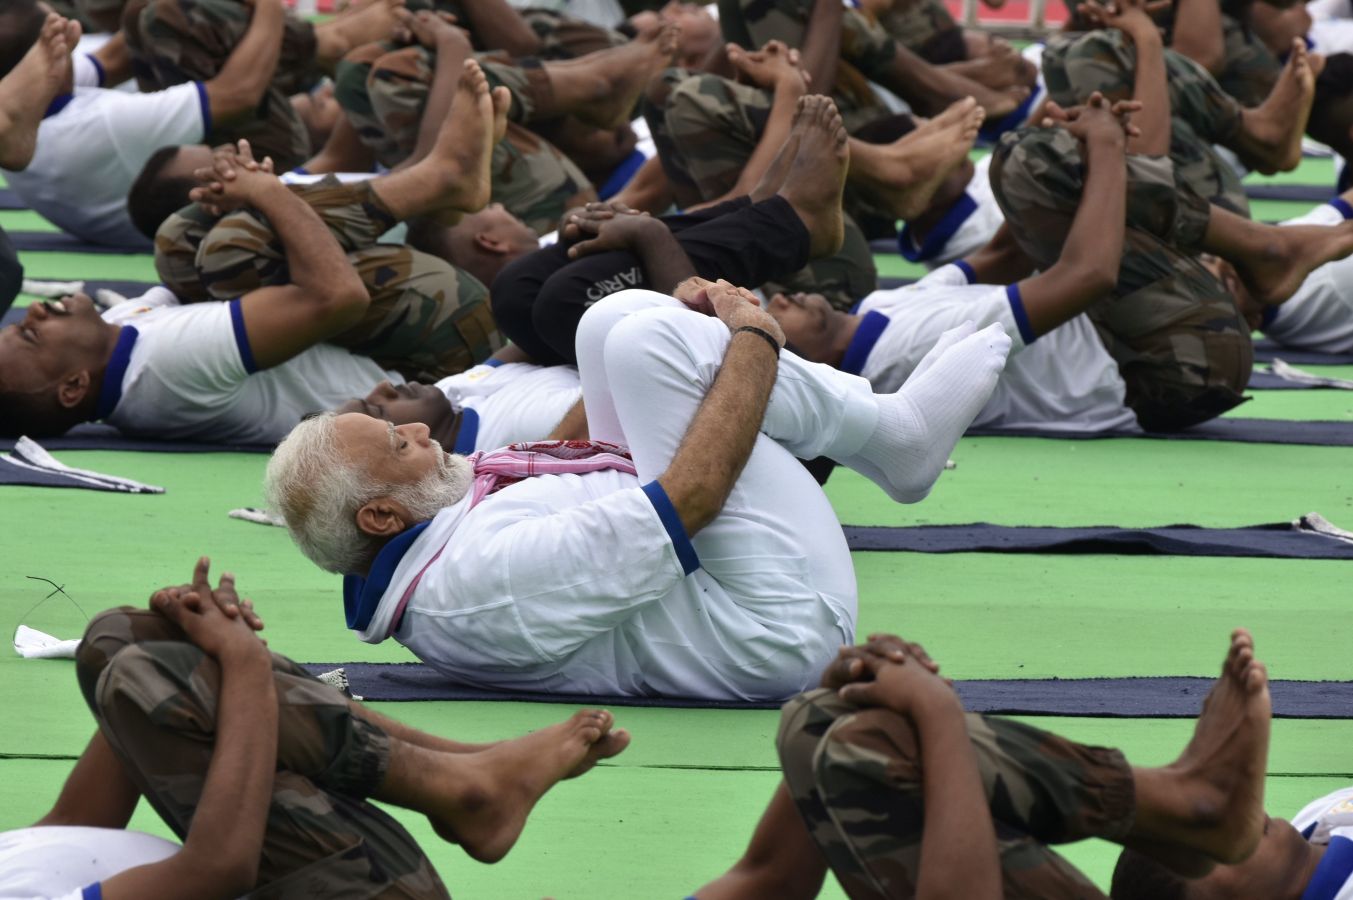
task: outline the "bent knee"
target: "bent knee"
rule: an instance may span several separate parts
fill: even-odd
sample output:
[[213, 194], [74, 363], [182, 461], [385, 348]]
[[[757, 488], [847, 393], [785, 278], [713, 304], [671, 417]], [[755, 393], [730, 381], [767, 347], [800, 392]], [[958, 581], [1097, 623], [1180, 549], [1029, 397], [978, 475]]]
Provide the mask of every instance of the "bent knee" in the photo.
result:
[[88, 625], [76, 652], [76, 668], [77, 680], [87, 704], [93, 709], [95, 704], [95, 687], [104, 670], [122, 650], [135, 644], [150, 641], [182, 640], [182, 632], [168, 620], [152, 610], [124, 606], [103, 611], [95, 615]]

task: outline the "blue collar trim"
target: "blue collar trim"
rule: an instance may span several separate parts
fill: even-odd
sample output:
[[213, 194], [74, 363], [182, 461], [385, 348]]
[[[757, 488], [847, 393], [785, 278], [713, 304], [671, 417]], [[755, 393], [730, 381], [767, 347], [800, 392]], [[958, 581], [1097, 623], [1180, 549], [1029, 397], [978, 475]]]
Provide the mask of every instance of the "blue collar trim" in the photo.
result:
[[1018, 107], [1004, 118], [996, 122], [988, 121], [979, 131], [979, 136], [985, 140], [991, 142], [998, 140], [1002, 135], [1019, 127], [1025, 122], [1034, 106], [1041, 98], [1044, 92], [1039, 86], [1035, 85], [1026, 98]]
[[74, 98], [74, 94], [66, 94], [58, 96], [52, 100], [43, 116], [44, 119], [54, 116], [61, 112]]
[[604, 183], [598, 188], [598, 195], [601, 200], [606, 200], [618, 193], [626, 186], [648, 159], [637, 147], [631, 154], [616, 167]]
[[906, 224], [898, 236], [899, 253], [910, 262], [922, 262], [931, 260], [939, 256], [944, 247], [963, 225], [977, 210], [977, 202], [965, 191], [950, 207], [920, 245], [918, 249], [914, 239], [912, 225]]
[[466, 408], [461, 411], [461, 419], [452, 453], [464, 456], [474, 453], [480, 422], [479, 414], [474, 409]]
[[423, 522], [408, 529], [390, 540], [381, 550], [372, 564], [368, 576], [345, 575], [343, 587], [344, 603], [347, 626], [350, 630], [362, 631], [368, 627], [399, 564], [414, 542], [431, 523]]
[[890, 322], [889, 317], [876, 311], [871, 311], [864, 316], [843, 357], [840, 369], [850, 374], [859, 375], [875, 345]]
[[1334, 900], [1353, 876], [1353, 840], [1340, 836], [1332, 838], [1321, 860], [1301, 897], [1301, 900]]
[[102, 383], [95, 413], [95, 419], [100, 420], [107, 418], [115, 409], [122, 398], [123, 383], [133, 349], [139, 335], [138, 331], [134, 326], [124, 325], [104, 370]]
[[1335, 209], [1345, 220], [1349, 219], [1353, 219], [1353, 207], [1339, 195], [1328, 201], [1328, 205]]

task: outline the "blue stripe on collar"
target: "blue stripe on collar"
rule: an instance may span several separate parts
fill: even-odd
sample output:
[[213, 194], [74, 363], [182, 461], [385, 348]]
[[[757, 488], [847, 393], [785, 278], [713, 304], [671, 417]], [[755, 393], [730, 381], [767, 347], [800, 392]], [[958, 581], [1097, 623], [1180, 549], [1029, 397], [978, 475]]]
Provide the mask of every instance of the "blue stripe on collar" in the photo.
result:
[[107, 418], [115, 409], [122, 397], [123, 383], [133, 349], [139, 335], [138, 331], [134, 326], [123, 325], [117, 341], [105, 367], [101, 386], [95, 413], [95, 419], [100, 420]]
[[977, 202], [965, 191], [950, 207], [928, 235], [918, 249], [914, 240], [912, 226], [907, 223], [897, 237], [900, 255], [912, 262], [923, 262], [935, 259], [961, 227], [978, 210]]
[[1339, 212], [1344, 219], [1353, 219], [1353, 205], [1351, 205], [1341, 197], [1336, 197], [1327, 202], [1327, 204]]
[[61, 112], [74, 98], [74, 94], [66, 94], [55, 97], [52, 101], [43, 115], [44, 119], [54, 116]]
[[1334, 900], [1353, 876], [1353, 840], [1340, 836], [1332, 837], [1321, 860], [1301, 896], [1301, 900]]
[[474, 409], [466, 408], [461, 411], [461, 419], [452, 453], [464, 456], [474, 453], [480, 422], [480, 416]]
[[952, 265], [964, 273], [966, 280], [969, 285], [975, 284], [979, 281], [977, 275], [971, 264], [964, 259], [955, 260]]
[[647, 160], [647, 158], [640, 149], [636, 148], [632, 153], [615, 168], [598, 190], [599, 199], [606, 200], [618, 193], [626, 186]]
[[979, 137], [990, 142], [996, 141], [1004, 134], [1021, 126], [1025, 122], [1034, 106], [1042, 98], [1043, 92], [1041, 86], [1035, 84], [1024, 101], [1013, 111], [999, 121], [988, 121], [979, 131]]
[[363, 631], [368, 627], [397, 568], [412, 545], [430, 523], [423, 522], [408, 529], [390, 540], [377, 555], [367, 576], [345, 575], [343, 587], [344, 603], [347, 626], [350, 630]]
[[870, 311], [863, 318], [842, 359], [840, 369], [850, 374], [859, 375], [875, 345], [890, 322], [889, 317], [876, 311]]

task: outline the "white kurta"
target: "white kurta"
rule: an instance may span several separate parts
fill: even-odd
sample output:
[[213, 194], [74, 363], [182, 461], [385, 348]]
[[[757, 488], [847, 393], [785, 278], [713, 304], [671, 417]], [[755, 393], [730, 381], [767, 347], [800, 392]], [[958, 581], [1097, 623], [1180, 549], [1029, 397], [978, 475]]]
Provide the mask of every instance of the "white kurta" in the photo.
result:
[[[1274, 309], [1261, 327], [1267, 336], [1281, 344], [1296, 349], [1335, 354], [1353, 353], [1353, 256], [1328, 263], [1312, 271], [1290, 299]], [[1287, 225], [1335, 225], [1353, 217], [1353, 210], [1345, 204], [1323, 204], [1303, 216], [1283, 223]]]
[[[1315, 900], [1353, 900], [1353, 788], [1346, 788], [1331, 793], [1307, 805], [1291, 821], [1293, 826], [1310, 842], [1327, 848], [1308, 886], [1308, 895]], [[1310, 885], [1318, 884], [1321, 889], [1318, 893], [1311, 890]]]
[[515, 442], [541, 440], [550, 434], [581, 396], [581, 386], [577, 369], [571, 366], [542, 366], [526, 363], [498, 363], [491, 361], [436, 382], [436, 387], [445, 394], [453, 409], [462, 413], [462, 421], [455, 448], [457, 453], [497, 449]]
[[363, 586], [349, 580], [354, 594], [379, 603], [351, 622], [367, 641], [386, 638], [401, 600], [408, 604], [392, 635], [433, 667], [464, 682], [492, 687], [594, 694], [616, 693], [732, 699], [782, 699], [812, 685], [841, 644], [853, 641], [857, 586], [844, 536], [826, 497], [793, 455], [848, 457], [864, 446], [878, 418], [877, 404], [866, 381], [783, 353], [777, 382], [756, 445], [721, 514], [690, 540], [656, 479], [668, 465], [719, 368], [730, 337], [726, 326], [651, 291], [624, 291], [590, 308], [578, 332], [579, 367], [592, 437], [630, 446], [638, 477], [612, 471], [538, 476], [505, 488], [469, 511], [467, 499], [445, 510], [420, 532], [388, 545]]
[[179, 852], [179, 845], [145, 833], [115, 829], [84, 827], [50, 826], [0, 832], [0, 898], [26, 898], [48, 900], [79, 900], [84, 889], [134, 867], [159, 862]]

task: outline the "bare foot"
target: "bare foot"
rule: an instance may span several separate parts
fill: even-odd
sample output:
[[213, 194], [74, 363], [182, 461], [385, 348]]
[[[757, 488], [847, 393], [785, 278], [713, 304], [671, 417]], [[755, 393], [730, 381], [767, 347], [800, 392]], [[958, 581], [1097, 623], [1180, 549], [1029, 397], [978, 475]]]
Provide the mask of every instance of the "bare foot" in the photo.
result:
[[956, 102], [939, 115], [893, 143], [886, 145], [853, 144], [852, 180], [874, 193], [899, 219], [909, 220], [926, 212], [937, 189], [970, 152], [985, 116], [983, 109], [970, 97]]
[[61, 89], [66, 79], [71, 52], [79, 41], [81, 30], [80, 23], [68, 20], [54, 13], [48, 13], [37, 39], [14, 68], [0, 80], [0, 168], [21, 171], [29, 165], [35, 152], [37, 130], [48, 107]]
[[1255, 226], [1263, 229], [1263, 238], [1255, 242], [1248, 252], [1228, 258], [1254, 299], [1263, 305], [1278, 305], [1290, 298], [1314, 269], [1328, 262], [1353, 255], [1353, 219], [1333, 226]]
[[533, 807], [546, 792], [562, 779], [580, 776], [600, 760], [620, 753], [629, 743], [627, 732], [610, 733], [614, 718], [607, 711], [583, 710], [561, 723], [473, 754], [459, 754], [456, 759], [474, 772], [474, 783], [449, 800], [443, 813], [428, 816], [435, 831], [444, 839], [461, 845], [471, 857], [482, 862], [495, 862], [504, 857], [516, 842]]
[[850, 154], [847, 133], [833, 100], [823, 95], [810, 95], [799, 99], [793, 130], [798, 132], [798, 147], [788, 174], [778, 193], [793, 206], [811, 235], [810, 258], [818, 258], [832, 255], [840, 249], [844, 239], [842, 196]]
[[316, 57], [321, 68], [330, 71], [352, 49], [368, 43], [389, 39], [392, 35], [396, 26], [401, 22], [400, 13], [404, 5], [404, 0], [371, 0], [361, 5], [349, 7], [343, 14], [330, 21], [316, 26]]
[[553, 89], [553, 106], [538, 108], [536, 117], [543, 119], [572, 114], [585, 123], [604, 130], [612, 130], [628, 123], [639, 99], [653, 77], [672, 64], [680, 36], [680, 27], [670, 22], [651, 35], [639, 37], [621, 46], [593, 52], [577, 59], [551, 63], [547, 66]]
[[[423, 207], [419, 212], [432, 215], [444, 224], [454, 224], [460, 214], [477, 212], [489, 202], [491, 190], [491, 156], [497, 140], [497, 122], [500, 110], [483, 71], [476, 60], [465, 61], [449, 113], [441, 124], [435, 144], [425, 158], [407, 170], [410, 180], [417, 179], [415, 203]], [[396, 198], [388, 188], [381, 193], [387, 202], [402, 204], [402, 198]]]
[[1294, 169], [1301, 162], [1301, 144], [1314, 96], [1316, 78], [1324, 63], [1323, 57], [1308, 54], [1304, 41], [1297, 37], [1287, 62], [1268, 98], [1257, 108], [1243, 110], [1241, 129], [1234, 148], [1245, 163], [1265, 174]]
[[1253, 639], [1248, 631], [1238, 628], [1233, 634], [1221, 674], [1206, 699], [1193, 737], [1177, 761], [1161, 771], [1169, 777], [1170, 805], [1176, 818], [1172, 826], [1178, 830], [1174, 843], [1194, 848], [1222, 864], [1240, 863], [1253, 852], [1260, 839], [1264, 825], [1263, 792], [1271, 723], [1271, 707], [1266, 668], [1254, 658]]
[[792, 124], [790, 134], [756, 185], [747, 195], [754, 202], [765, 200], [777, 193], [784, 184], [798, 151], [800, 137], [804, 129], [808, 128], [808, 117], [804, 116], [800, 107]]
[[1037, 78], [1037, 67], [1007, 44], [985, 56], [948, 64], [947, 68], [993, 90], [1004, 90], [1014, 87], [1032, 88]]

